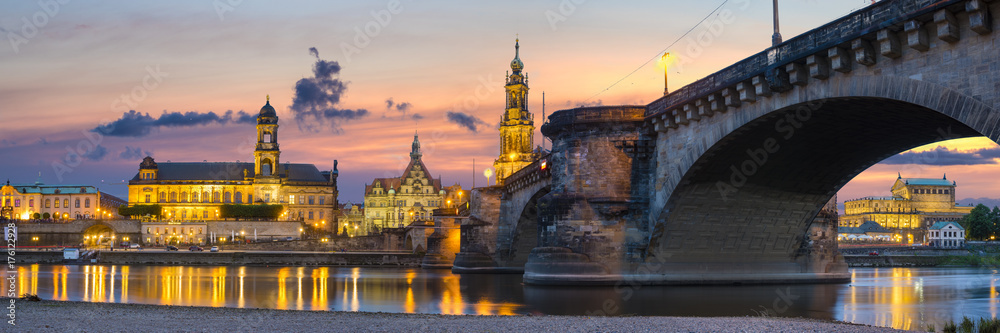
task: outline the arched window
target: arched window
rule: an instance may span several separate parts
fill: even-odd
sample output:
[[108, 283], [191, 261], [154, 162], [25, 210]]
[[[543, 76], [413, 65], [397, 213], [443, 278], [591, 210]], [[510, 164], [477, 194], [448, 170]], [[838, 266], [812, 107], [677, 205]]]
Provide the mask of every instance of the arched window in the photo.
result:
[[75, 208], [80, 208], [80, 200], [81, 199], [77, 198], [74, 203], [75, 203]]
[[188, 194], [187, 192], [181, 192], [180, 197], [180, 201], [183, 202], [187, 202]]
[[90, 198], [86, 198], [85, 201], [85, 208], [90, 208], [91, 201]]
[[243, 201], [242, 197], [242, 193], [238, 191], [234, 193], [235, 202], [238, 203], [242, 203]]
[[201, 198], [201, 202], [205, 203], [209, 202], [210, 198], [209, 193], [208, 191], [204, 191], [202, 194]]
[[220, 202], [220, 192], [213, 192], [212, 197], [212, 201], [213, 203]]
[[159, 192], [158, 198], [158, 202], [165, 202], [166, 200], [166, 193], [164, 192]]
[[223, 197], [225, 198], [223, 199], [225, 203], [229, 203], [232, 201], [231, 198], [231, 192], [225, 192]]
[[263, 138], [262, 142], [273, 142], [272, 139], [272, 134], [268, 132], [264, 132], [266, 133], [263, 133]]
[[177, 192], [170, 192], [170, 202], [177, 202]]

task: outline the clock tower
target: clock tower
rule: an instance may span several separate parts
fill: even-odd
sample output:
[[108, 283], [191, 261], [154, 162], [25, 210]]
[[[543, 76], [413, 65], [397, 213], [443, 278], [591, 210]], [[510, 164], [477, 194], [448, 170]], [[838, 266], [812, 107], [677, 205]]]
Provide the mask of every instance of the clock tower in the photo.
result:
[[278, 165], [280, 152], [277, 141], [278, 119], [275, 110], [269, 103], [269, 96], [268, 96], [266, 105], [262, 107], [257, 118], [257, 140], [254, 153], [254, 165], [255, 177], [273, 177], [279, 175], [275, 169]]
[[528, 109], [528, 79], [527, 74], [522, 74], [524, 65], [519, 58], [519, 40], [515, 41], [515, 58], [510, 62], [511, 73], [506, 76], [506, 107], [500, 123], [500, 140], [501, 145], [500, 154], [494, 163], [497, 185], [502, 184], [504, 179], [525, 166], [535, 161], [538, 157], [533, 151], [533, 137], [534, 129], [533, 116]]

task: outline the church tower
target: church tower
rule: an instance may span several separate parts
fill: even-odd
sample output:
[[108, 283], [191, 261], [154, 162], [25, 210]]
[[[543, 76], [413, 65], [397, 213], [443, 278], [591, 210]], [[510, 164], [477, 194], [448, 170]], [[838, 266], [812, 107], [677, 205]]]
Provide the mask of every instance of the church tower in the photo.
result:
[[278, 118], [275, 110], [269, 103], [269, 96], [268, 96], [266, 105], [262, 107], [257, 118], [257, 133], [258, 141], [255, 148], [254, 155], [254, 170], [256, 178], [265, 177], [273, 177], [278, 175], [276, 169], [279, 164], [279, 157], [280, 153], [279, 146], [277, 142]]
[[533, 137], [534, 129], [533, 116], [528, 109], [528, 78], [526, 74], [522, 74], [523, 64], [519, 57], [519, 40], [515, 42], [515, 57], [510, 64], [512, 72], [506, 76], [506, 107], [500, 123], [500, 138], [501, 143], [500, 156], [494, 162], [497, 184], [502, 184], [504, 179], [537, 159], [537, 155], [533, 151]]

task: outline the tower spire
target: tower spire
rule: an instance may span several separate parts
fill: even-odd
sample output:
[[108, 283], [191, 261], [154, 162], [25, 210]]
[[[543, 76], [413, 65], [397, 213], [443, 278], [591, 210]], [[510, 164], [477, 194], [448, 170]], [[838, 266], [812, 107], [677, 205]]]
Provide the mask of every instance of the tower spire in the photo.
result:
[[411, 159], [418, 159], [423, 155], [420, 151], [420, 144], [418, 138], [418, 136], [416, 130], [415, 131], [414, 138], [413, 142], [411, 146], [411, 154], [410, 152]]

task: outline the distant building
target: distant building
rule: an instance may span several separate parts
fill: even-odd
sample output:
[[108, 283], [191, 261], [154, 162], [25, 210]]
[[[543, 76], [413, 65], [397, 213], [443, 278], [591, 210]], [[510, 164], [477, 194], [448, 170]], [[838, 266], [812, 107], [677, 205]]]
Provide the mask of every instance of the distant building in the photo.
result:
[[124, 205], [125, 201], [112, 195], [101, 192], [94, 186], [84, 185], [44, 185], [40, 179], [32, 184], [12, 184], [8, 181], [0, 189], [0, 217], [8, 219], [15, 219], [26, 220], [35, 218], [36, 213], [42, 218], [65, 219], [79, 219], [112, 218], [118, 217], [117, 212], [119, 206]]
[[884, 227], [873, 221], [867, 221], [856, 227], [846, 227], [842, 226], [838, 228], [838, 240], [845, 241], [870, 241], [887, 242], [892, 241], [894, 235], [892, 231]]
[[957, 183], [947, 180], [946, 176], [941, 179], [913, 178], [903, 178], [899, 176], [891, 189], [892, 196], [880, 197], [868, 197], [845, 201], [845, 215], [840, 217], [840, 225], [844, 227], [857, 227], [866, 221], [873, 221], [886, 228], [892, 230], [899, 236], [901, 242], [922, 242], [928, 226], [938, 222], [958, 221], [970, 212], [972, 207], [955, 205], [955, 191]]
[[340, 230], [337, 231], [343, 235], [349, 235], [353, 236], [362, 231], [365, 218], [364, 212], [365, 212], [363, 204], [359, 205], [350, 203], [346, 203], [341, 208], [341, 215], [338, 223]]
[[928, 228], [928, 245], [946, 248], [958, 248], [964, 246], [965, 240], [965, 229], [956, 222], [937, 222]]
[[515, 42], [515, 56], [510, 65], [512, 72], [506, 78], [506, 106], [505, 111], [500, 120], [500, 133], [501, 145], [500, 154], [494, 163], [497, 184], [502, 184], [504, 179], [538, 159], [540, 154], [533, 150], [533, 134], [535, 129], [532, 115], [528, 109], [528, 79], [527, 74], [522, 74], [523, 64], [519, 57], [519, 41]]
[[418, 138], [416, 134], [411, 146], [410, 161], [400, 177], [388, 178], [375, 178], [371, 184], [366, 184], [364, 199], [364, 224], [358, 228], [364, 231], [358, 234], [365, 234], [386, 228], [404, 227], [415, 221], [426, 221], [431, 219], [434, 210], [445, 206], [449, 191], [461, 191], [461, 187], [457, 185], [446, 188], [441, 185], [441, 180], [432, 178], [429, 170], [423, 162]]
[[129, 205], [160, 204], [163, 208], [163, 215], [166, 219], [176, 221], [210, 221], [219, 219], [218, 210], [222, 204], [279, 204], [285, 207], [281, 220], [302, 221], [326, 231], [332, 231], [339, 212], [337, 182], [338, 173], [335, 160], [333, 170], [321, 172], [314, 164], [279, 163], [280, 151], [278, 141], [278, 118], [268, 99], [257, 117], [254, 162], [157, 162], [149, 155], [140, 163], [138, 172], [129, 182]]

